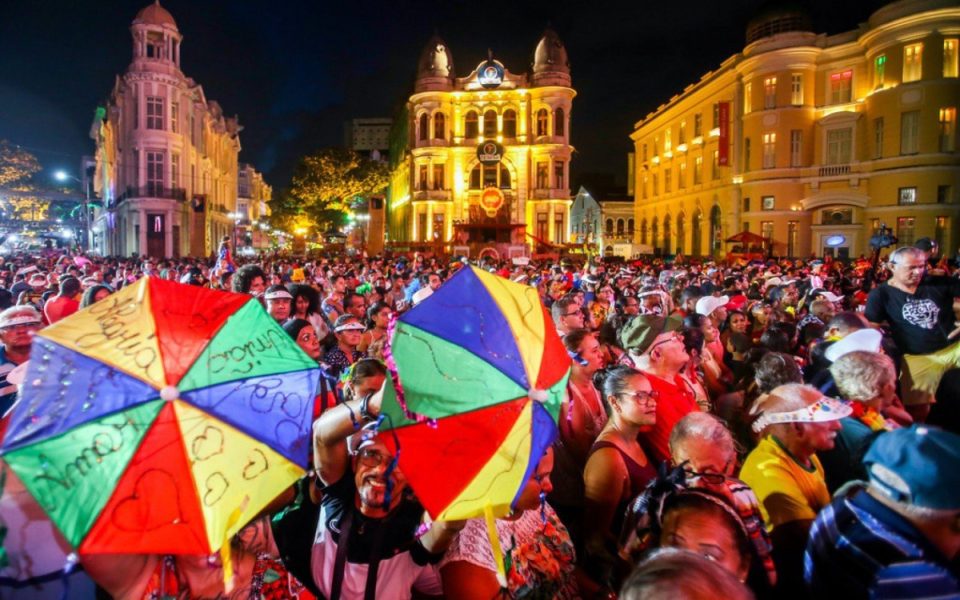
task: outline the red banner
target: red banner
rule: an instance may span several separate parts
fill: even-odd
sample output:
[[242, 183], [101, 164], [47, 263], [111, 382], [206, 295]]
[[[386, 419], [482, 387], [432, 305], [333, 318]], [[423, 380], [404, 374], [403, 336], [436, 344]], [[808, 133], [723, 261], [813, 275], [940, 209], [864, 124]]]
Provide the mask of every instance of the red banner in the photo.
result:
[[718, 166], [729, 166], [729, 122], [730, 102], [718, 102], [719, 135], [718, 148]]

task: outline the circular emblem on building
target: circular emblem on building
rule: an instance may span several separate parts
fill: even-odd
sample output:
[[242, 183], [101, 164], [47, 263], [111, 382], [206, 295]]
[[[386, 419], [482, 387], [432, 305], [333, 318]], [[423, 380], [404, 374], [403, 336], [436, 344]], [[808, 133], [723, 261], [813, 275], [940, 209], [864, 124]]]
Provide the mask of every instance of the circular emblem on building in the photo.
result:
[[504, 150], [501, 144], [495, 141], [489, 140], [491, 141], [485, 141], [479, 144], [477, 150], [477, 157], [480, 163], [484, 165], [491, 165], [499, 163], [502, 159]]
[[482, 87], [489, 89], [496, 88], [502, 84], [504, 76], [504, 69], [500, 64], [492, 60], [487, 60], [478, 67], [478, 81]]
[[505, 198], [503, 191], [495, 187], [486, 187], [483, 191], [480, 197], [479, 203], [482, 209], [486, 212], [488, 216], [494, 216], [503, 205]]
[[838, 247], [843, 245], [846, 241], [845, 236], [841, 235], [832, 235], [824, 239], [825, 245], [829, 247]]

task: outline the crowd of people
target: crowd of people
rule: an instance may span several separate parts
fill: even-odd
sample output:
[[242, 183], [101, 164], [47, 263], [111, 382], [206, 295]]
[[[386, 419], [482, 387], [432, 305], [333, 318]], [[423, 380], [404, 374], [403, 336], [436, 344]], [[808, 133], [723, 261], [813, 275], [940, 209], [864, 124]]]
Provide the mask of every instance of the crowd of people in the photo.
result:
[[[231, 598], [458, 598], [960, 598], [960, 270], [927, 239], [915, 246], [896, 248], [881, 260], [770, 260], [747, 263], [659, 258], [613, 263], [593, 259], [538, 262], [426, 258], [269, 256], [235, 267], [231, 258], [163, 260], [77, 256], [8, 256], [0, 262], [0, 408], [8, 414], [18, 395], [14, 369], [28, 360], [34, 333], [146, 276], [252, 295], [323, 371], [314, 413], [312, 471], [234, 539], [238, 559]], [[496, 529], [509, 560], [502, 578], [483, 519], [455, 522], [430, 521], [376, 426], [382, 387], [391, 384], [384, 353], [391, 319], [421, 303], [468, 263], [537, 290], [570, 357], [571, 373], [558, 421], [559, 434]], [[94, 557], [82, 563], [106, 598], [223, 597], [216, 561], [163, 557]]]

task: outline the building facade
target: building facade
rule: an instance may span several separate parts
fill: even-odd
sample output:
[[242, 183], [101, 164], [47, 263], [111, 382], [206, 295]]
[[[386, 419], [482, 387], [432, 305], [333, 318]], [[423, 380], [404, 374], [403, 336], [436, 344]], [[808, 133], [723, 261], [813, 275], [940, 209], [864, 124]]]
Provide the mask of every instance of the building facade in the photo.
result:
[[236, 223], [228, 215], [237, 210], [239, 135], [240, 127], [236, 117], [226, 117], [218, 103], [206, 99], [202, 87], [180, 70], [181, 35], [171, 14], [156, 2], [141, 10], [131, 24], [133, 59], [126, 72], [117, 78], [106, 107], [98, 110], [90, 133], [96, 144], [97, 173], [94, 187], [104, 206], [96, 211], [93, 229], [94, 250], [106, 255], [148, 255], [153, 257], [206, 256], [214, 252], [223, 236], [230, 235]]
[[[634, 200], [631, 196], [621, 193], [601, 192], [597, 195], [593, 194], [585, 187], [581, 186], [573, 200], [570, 212], [571, 229], [570, 234], [570, 242], [586, 245], [590, 251], [598, 252], [602, 256], [614, 254], [626, 245], [631, 246], [628, 254], [632, 254], [635, 231]], [[641, 252], [647, 249], [638, 248]]]
[[375, 159], [385, 159], [389, 147], [390, 133], [393, 121], [388, 118], [355, 118], [345, 124], [345, 147], [349, 149]]
[[267, 221], [270, 214], [270, 202], [272, 198], [272, 187], [266, 183], [262, 175], [252, 165], [240, 162], [238, 170], [238, 179], [237, 202], [234, 218], [236, 225], [237, 237], [236, 248], [249, 247], [257, 249], [265, 249], [269, 244], [267, 233], [268, 227]]
[[946, 253], [958, 251], [960, 160], [957, 150], [956, 113], [960, 97], [957, 60], [960, 34], [960, 6], [948, 0], [900, 0], [877, 10], [859, 29], [834, 35], [812, 33], [806, 15], [792, 11], [771, 12], [754, 19], [747, 28], [747, 47], [634, 125], [635, 240], [663, 254], [724, 255], [729, 248], [722, 240], [745, 229], [771, 239], [771, 254], [782, 256], [828, 255], [851, 257], [870, 254], [869, 239], [883, 224], [890, 226], [903, 244], [925, 236], [937, 239]]
[[548, 30], [536, 46], [532, 74], [514, 74], [491, 56], [465, 77], [456, 78], [451, 51], [440, 37], [432, 38], [421, 55], [414, 93], [408, 101], [404, 128], [406, 143], [401, 157], [391, 157], [395, 165], [388, 190], [388, 229], [393, 241], [446, 242], [462, 246], [494, 245], [519, 247], [560, 244], [568, 242], [570, 203], [569, 169], [573, 148], [570, 144], [570, 116], [574, 92], [565, 48], [555, 32]]

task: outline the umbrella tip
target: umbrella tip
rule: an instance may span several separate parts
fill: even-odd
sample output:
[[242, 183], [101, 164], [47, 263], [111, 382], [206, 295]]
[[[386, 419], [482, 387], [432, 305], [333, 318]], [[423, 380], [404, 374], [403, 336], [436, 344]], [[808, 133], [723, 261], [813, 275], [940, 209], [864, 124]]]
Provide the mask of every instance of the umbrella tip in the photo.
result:
[[167, 402], [171, 402], [179, 398], [179, 391], [177, 387], [169, 385], [160, 390], [160, 398]]
[[528, 397], [533, 400], [542, 403], [546, 402], [548, 399], [548, 394], [546, 390], [536, 389], [529, 389], [528, 392]]

